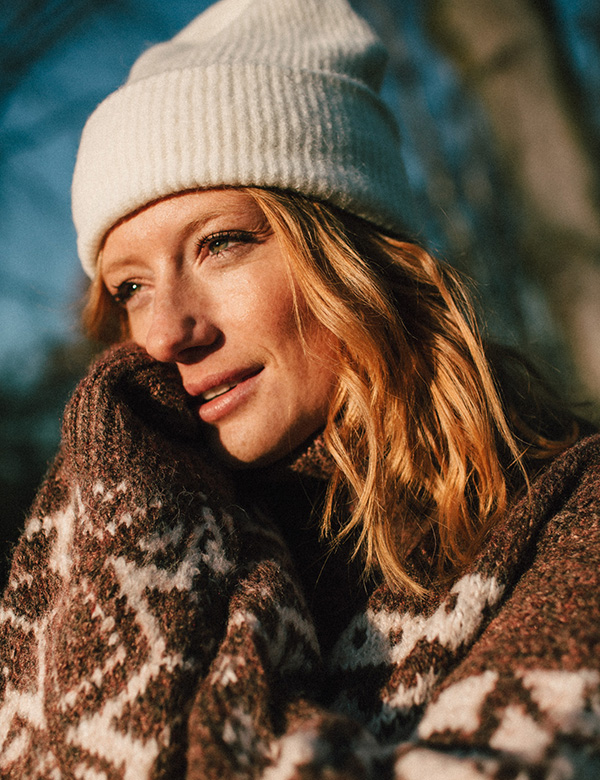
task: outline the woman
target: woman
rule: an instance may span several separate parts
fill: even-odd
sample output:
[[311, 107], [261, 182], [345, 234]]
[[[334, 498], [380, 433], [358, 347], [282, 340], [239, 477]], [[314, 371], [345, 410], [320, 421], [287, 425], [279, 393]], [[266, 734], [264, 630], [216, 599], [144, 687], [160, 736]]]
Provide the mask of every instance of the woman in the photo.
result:
[[598, 487], [599, 439], [580, 439], [576, 421], [540, 387], [517, 358], [483, 349], [464, 287], [455, 275], [402, 235], [406, 194], [394, 124], [377, 95], [384, 57], [379, 42], [343, 0], [222, 0], [169, 42], [150, 49], [137, 62], [126, 85], [97, 108], [84, 131], [75, 172], [73, 202], [81, 261], [92, 280], [85, 318], [92, 333], [124, 344], [106, 353], [83, 380], [66, 410], [61, 451], [36, 501], [16, 553], [2, 608], [0, 763], [4, 776], [106, 778], [403, 778], [592, 777], [598, 772]]

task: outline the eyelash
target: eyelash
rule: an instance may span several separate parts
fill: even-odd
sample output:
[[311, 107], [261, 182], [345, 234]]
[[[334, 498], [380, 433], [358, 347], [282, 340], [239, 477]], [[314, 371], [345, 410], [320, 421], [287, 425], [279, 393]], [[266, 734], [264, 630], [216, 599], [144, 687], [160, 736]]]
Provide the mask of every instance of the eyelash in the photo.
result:
[[209, 256], [216, 256], [228, 250], [223, 249], [211, 252], [211, 246], [220, 242], [243, 243], [252, 243], [257, 239], [253, 234], [245, 231], [220, 231], [197, 240], [196, 243], [199, 255], [203, 249], [208, 249]]
[[[211, 253], [211, 247], [219, 242], [225, 242], [249, 244], [257, 241], [257, 237], [252, 233], [244, 231], [220, 231], [201, 238], [196, 241], [198, 255], [200, 255], [204, 249], [208, 250], [209, 256], [217, 256], [229, 250], [228, 248], [217, 250]], [[125, 307], [130, 299], [136, 294], [137, 288], [142, 286], [138, 283], [130, 281], [125, 281], [118, 286], [116, 291], [110, 295], [118, 306]]]
[[127, 303], [136, 292], [136, 288], [140, 286], [138, 283], [126, 281], [119, 285], [116, 290], [111, 296], [115, 303], [121, 307], [125, 307]]

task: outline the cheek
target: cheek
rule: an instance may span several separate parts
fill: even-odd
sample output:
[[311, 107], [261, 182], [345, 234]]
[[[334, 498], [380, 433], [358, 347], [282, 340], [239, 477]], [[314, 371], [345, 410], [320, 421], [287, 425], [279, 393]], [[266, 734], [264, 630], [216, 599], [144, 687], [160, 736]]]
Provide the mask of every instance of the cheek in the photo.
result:
[[294, 304], [294, 295], [290, 281], [284, 271], [277, 273], [263, 274], [241, 280], [230, 290], [229, 300], [226, 309], [229, 313], [228, 318], [244, 330], [250, 339], [262, 338], [272, 346], [276, 344], [280, 347], [296, 348], [300, 341]]
[[296, 294], [286, 277], [286, 284], [271, 292], [269, 315], [271, 319], [271, 332], [278, 335], [281, 354], [286, 354], [293, 363], [291, 370], [296, 374], [301, 376], [301, 392], [310, 397], [323, 393], [325, 387], [329, 396], [339, 359], [339, 341], [333, 334], [317, 321], [309, 310], [301, 293], [296, 288]]
[[309, 367], [309, 374], [311, 378], [315, 402], [324, 408], [328, 406], [338, 379], [339, 369], [339, 343], [335, 336], [320, 326], [316, 326], [311, 334], [307, 334], [307, 344]]
[[126, 315], [126, 320], [128, 327], [129, 336], [138, 346], [145, 347], [146, 338], [148, 330], [148, 324], [144, 322], [143, 318], [138, 316]]
[[[276, 280], [271, 277], [257, 284], [256, 280], [246, 291], [247, 295], [240, 295], [237, 321], [249, 341], [266, 350], [274, 361], [280, 378], [286, 383], [280, 390], [292, 405], [306, 410], [326, 408], [336, 379], [336, 368], [339, 357], [339, 348], [337, 339], [313, 318], [299, 294], [295, 295], [287, 274], [281, 274]], [[299, 307], [296, 314], [296, 299]]]
[[295, 385], [295, 394], [301, 407], [310, 414], [314, 413], [325, 418], [337, 382], [339, 362], [339, 343], [335, 336], [313, 319], [309, 320], [303, 317], [303, 336], [299, 336], [295, 320], [288, 344], [289, 348], [290, 369]]

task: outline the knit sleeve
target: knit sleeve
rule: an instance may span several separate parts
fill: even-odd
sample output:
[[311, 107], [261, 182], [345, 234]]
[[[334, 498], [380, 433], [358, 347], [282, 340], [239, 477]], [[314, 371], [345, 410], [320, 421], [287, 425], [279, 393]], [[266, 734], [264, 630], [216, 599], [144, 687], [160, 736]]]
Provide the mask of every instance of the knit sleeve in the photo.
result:
[[208, 669], [225, 628], [230, 580], [239, 560], [238, 527], [244, 520], [224, 476], [209, 466], [207, 458], [197, 453], [196, 431], [174, 372], [150, 361], [140, 350], [126, 347], [105, 355], [82, 382], [66, 410], [61, 451], [39, 494], [14, 555], [8, 585], [0, 607], [0, 776], [10, 778], [118, 778], [130, 780], [182, 777], [185, 770], [186, 723], [191, 690]]
[[[579, 446], [560, 461], [535, 488], [530, 501], [523, 501], [492, 539], [475, 565], [440, 599], [418, 609], [382, 593], [372, 599], [366, 612], [356, 616], [334, 650], [329, 669], [337, 692], [329, 707], [329, 715], [314, 715], [303, 725], [295, 724], [274, 747], [274, 763], [264, 772], [264, 780], [299, 780], [303, 778], [427, 780], [564, 780], [600, 778], [600, 540], [599, 441]], [[353, 734], [342, 716], [362, 725]]]
[[410, 780], [426, 776], [432, 780], [451, 777], [544, 779], [560, 780], [600, 777], [600, 483], [597, 465], [588, 464], [582, 449], [584, 476], [574, 494], [561, 506], [547, 506], [552, 516], [531, 542], [529, 566], [516, 583], [501, 584], [500, 609], [433, 696], [416, 727], [410, 745], [399, 750], [395, 766], [395, 780]]

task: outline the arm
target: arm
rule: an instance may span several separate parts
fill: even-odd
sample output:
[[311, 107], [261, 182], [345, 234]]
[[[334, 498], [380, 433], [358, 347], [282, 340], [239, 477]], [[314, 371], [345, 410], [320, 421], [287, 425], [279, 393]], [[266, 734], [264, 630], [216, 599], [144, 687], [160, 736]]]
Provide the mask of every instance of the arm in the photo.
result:
[[180, 777], [185, 761], [185, 728], [190, 689], [208, 668], [224, 631], [230, 577], [239, 557], [236, 527], [238, 516], [227, 483], [190, 445], [197, 433], [174, 374], [135, 349], [121, 348], [100, 361], [78, 388], [66, 411], [61, 454], [41, 490], [15, 553], [9, 581], [0, 610], [0, 771], [5, 777], [36, 778], [98, 774], [125, 778]]
[[[523, 778], [592, 778], [600, 775], [600, 609], [598, 596], [600, 583], [600, 520], [598, 467], [593, 465], [589, 448], [578, 453], [584, 474], [575, 492], [560, 506], [555, 505], [551, 494], [541, 496], [551, 516], [532, 540], [530, 565], [512, 588], [509, 582], [499, 611], [427, 707], [414, 735], [415, 745], [399, 751], [395, 777], [403, 780], [418, 776], [417, 765], [430, 778], [447, 778], [454, 772], [484, 778], [516, 777]], [[560, 478], [556, 469], [546, 480]], [[548, 487], [540, 484], [537, 496]], [[527, 522], [525, 511], [518, 519]]]
[[[600, 440], [583, 443], [557, 460], [533, 490], [530, 503], [523, 501], [489, 541], [473, 567], [442, 597], [418, 608], [388, 594], [374, 594], [366, 614], [357, 618], [339, 642], [331, 665], [340, 692], [333, 708], [359, 720], [389, 748], [362, 749], [363, 769], [355, 777], [392, 778], [396, 780], [468, 780], [562, 778], [591, 778], [600, 776], [600, 469]], [[280, 780], [302, 776], [299, 769], [272, 775]], [[322, 744], [314, 754], [327, 754]]]

